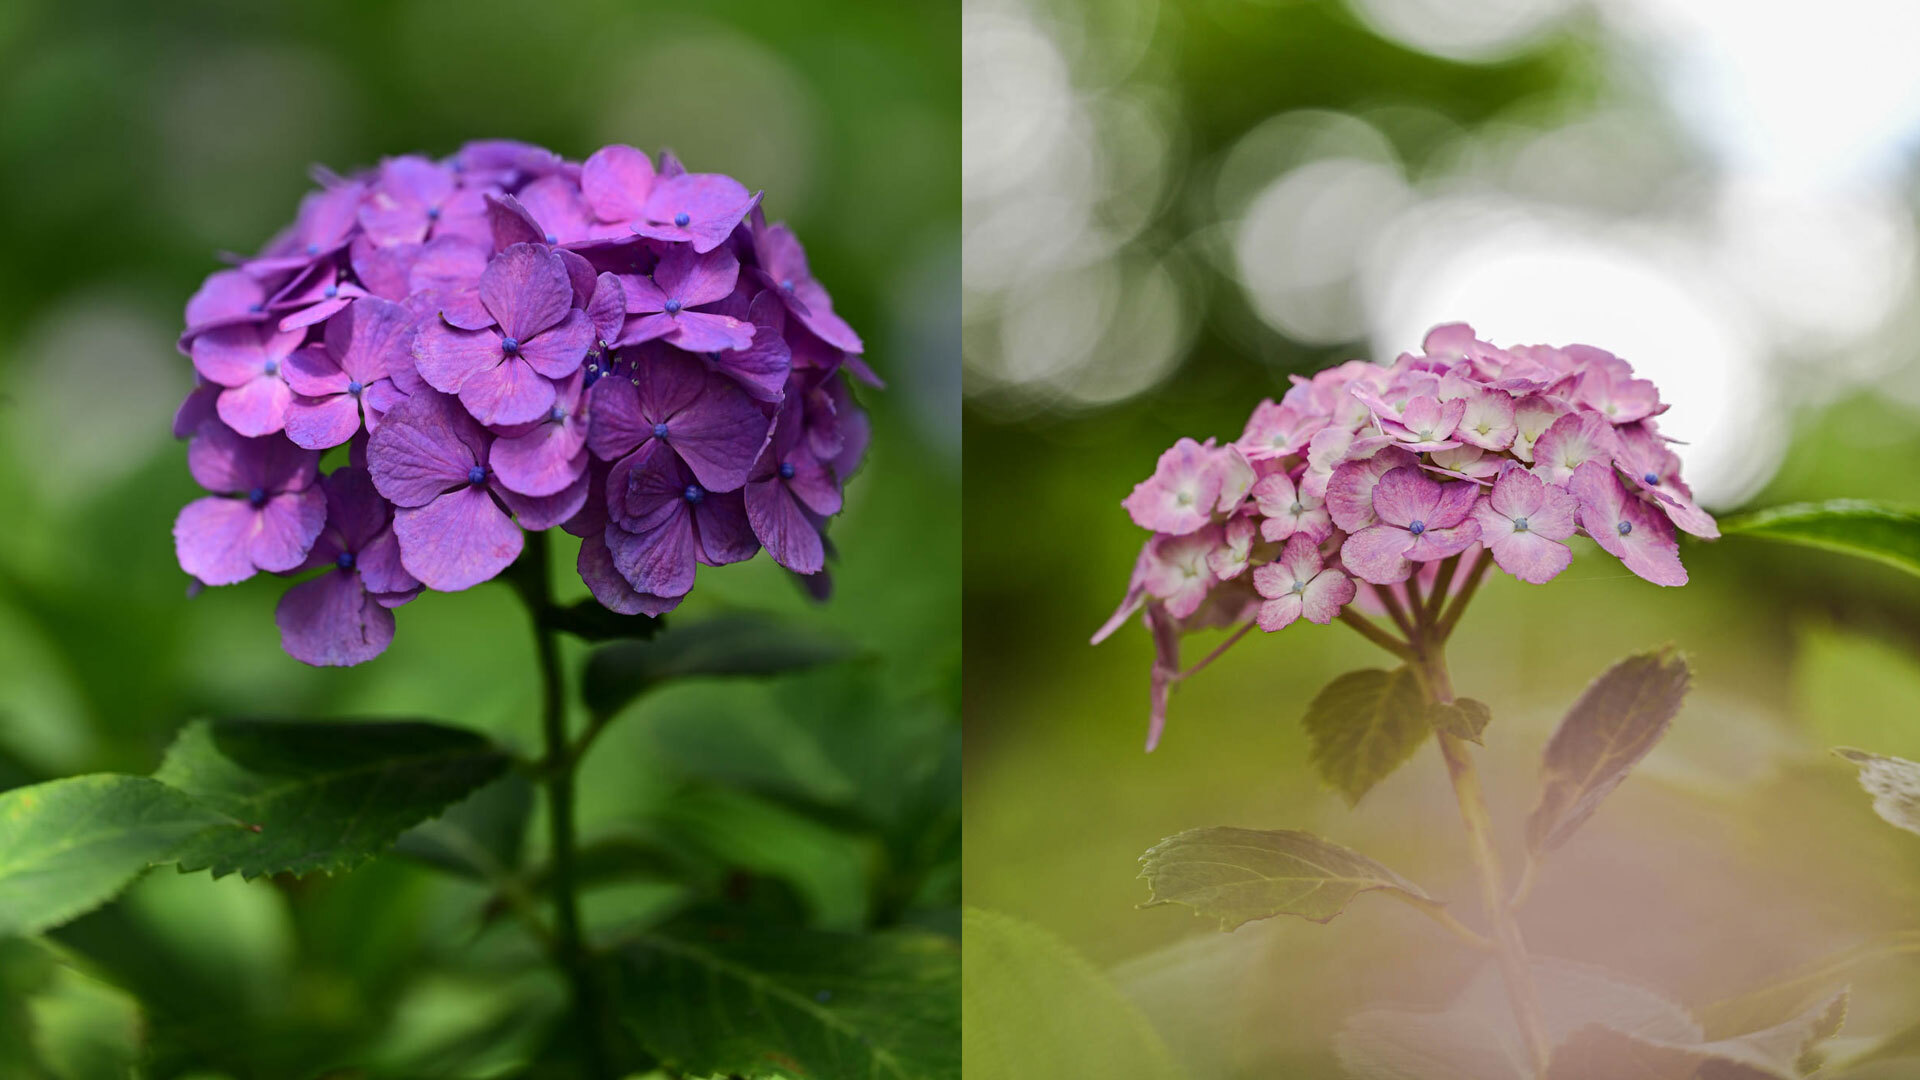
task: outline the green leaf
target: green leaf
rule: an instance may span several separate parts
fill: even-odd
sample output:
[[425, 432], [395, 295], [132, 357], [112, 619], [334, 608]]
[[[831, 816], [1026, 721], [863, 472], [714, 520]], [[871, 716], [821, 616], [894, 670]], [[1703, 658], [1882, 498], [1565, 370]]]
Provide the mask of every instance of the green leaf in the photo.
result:
[[109, 900], [147, 867], [171, 859], [188, 839], [207, 830], [236, 831], [231, 822], [165, 784], [146, 777], [89, 775], [13, 789], [0, 795], [0, 938], [33, 934], [68, 921]]
[[854, 655], [850, 645], [821, 631], [765, 615], [744, 612], [716, 616], [699, 622], [679, 623], [650, 640], [617, 642], [600, 648], [589, 659], [583, 678], [583, 697], [597, 715], [612, 715], [641, 693], [671, 679], [705, 676], [759, 676], [774, 675], [840, 661]]
[[1026, 1080], [1030, 1078], [1098, 1077], [1102, 1080], [1180, 1080], [1184, 1076], [1148, 1019], [1100, 972], [1051, 933], [1003, 915], [968, 908], [963, 917], [962, 1046], [968, 1080]]
[[1720, 522], [1721, 533], [1749, 535], [1859, 556], [1882, 562], [1920, 575], [1920, 511], [1859, 500], [1836, 500], [1831, 502], [1785, 505]]
[[1303, 831], [1213, 827], [1189, 830], [1163, 840], [1141, 856], [1142, 872], [1153, 892], [1145, 907], [1175, 902], [1193, 907], [1197, 914], [1218, 919], [1223, 932], [1252, 921], [1287, 913], [1325, 924], [1339, 914], [1357, 894], [1384, 889], [1418, 905], [1438, 908], [1442, 903], [1386, 867], [1354, 851]]
[[640, 615], [624, 615], [606, 608], [597, 601], [589, 598], [568, 606], [550, 605], [543, 609], [540, 618], [547, 625], [591, 642], [651, 638], [663, 628], [663, 618]]
[[1491, 719], [1491, 710], [1486, 704], [1475, 699], [1461, 697], [1449, 702], [1433, 702], [1428, 705], [1427, 721], [1436, 730], [1478, 744], [1482, 742], [1481, 735]]
[[1920, 764], [1900, 758], [1884, 756], [1848, 748], [1836, 748], [1834, 753], [1858, 766], [1861, 786], [1874, 798], [1874, 810], [1887, 822], [1912, 832], [1920, 833]]
[[61, 967], [52, 984], [27, 1002], [38, 1056], [56, 1080], [93, 1080], [104, 1077], [132, 1077], [145, 1052], [145, 1019], [138, 1001], [125, 991], [69, 967]]
[[1378, 669], [1363, 669], [1340, 676], [1324, 687], [1309, 706], [1303, 721], [1311, 740], [1311, 758], [1324, 780], [1344, 793], [1350, 805], [1357, 803], [1369, 789], [1405, 762], [1430, 734], [1424, 695], [1413, 671], [1404, 666], [1391, 672]]
[[688, 920], [631, 941], [617, 951], [613, 971], [620, 1016], [634, 1037], [666, 1066], [683, 1073], [767, 1077], [804, 1076], [821, 1080], [957, 1080], [960, 1074], [960, 951], [950, 939], [921, 933], [845, 935], [753, 924]]
[[1669, 648], [1626, 658], [1593, 681], [1565, 716], [1544, 752], [1542, 794], [1527, 823], [1528, 850], [1536, 857], [1558, 847], [1593, 814], [1601, 802], [1665, 734], [1690, 684], [1687, 661]]
[[1711, 1063], [1714, 1077], [1730, 1080], [1799, 1080], [1802, 1060], [1816, 1045], [1838, 1033], [1846, 1016], [1847, 994], [1843, 990], [1781, 1024], [1732, 1038], [1710, 1042], [1663, 1039], [1643, 1034], [1626, 1033], [1598, 1023], [1581, 1029], [1555, 1050], [1545, 1080], [1614, 1080], [1628, 1076], [1650, 1080], [1691, 1080]]
[[155, 776], [247, 825], [244, 829], [207, 831], [175, 854], [184, 870], [210, 869], [217, 876], [238, 871], [244, 876], [350, 869], [390, 846], [402, 831], [418, 824], [506, 771], [509, 756], [485, 738], [470, 731], [422, 722], [365, 723], [236, 721], [196, 721], [182, 729]]
[[475, 880], [494, 881], [521, 867], [526, 830], [534, 802], [533, 785], [524, 775], [516, 772], [504, 775], [448, 809], [442, 815], [405, 831], [395, 842], [394, 851], [440, 869]]

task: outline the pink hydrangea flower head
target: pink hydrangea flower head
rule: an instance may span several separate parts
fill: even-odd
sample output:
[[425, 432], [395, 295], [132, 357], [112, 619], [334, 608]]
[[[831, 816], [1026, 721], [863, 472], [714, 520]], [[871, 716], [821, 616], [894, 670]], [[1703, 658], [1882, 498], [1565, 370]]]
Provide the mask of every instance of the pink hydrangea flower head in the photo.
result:
[[1578, 503], [1578, 523], [1600, 548], [1619, 558], [1633, 573], [1655, 584], [1667, 586], [1684, 585], [1689, 579], [1680, 561], [1674, 529], [1668, 518], [1649, 501], [1630, 491], [1610, 463], [1596, 460], [1584, 463], [1576, 471], [1570, 487]]
[[1357, 576], [1373, 584], [1390, 584], [1405, 580], [1415, 562], [1437, 561], [1459, 553], [1479, 538], [1479, 525], [1471, 516], [1480, 488], [1468, 482], [1439, 483], [1416, 466], [1402, 466], [1382, 475], [1371, 493], [1377, 522], [1349, 536], [1341, 548], [1342, 563]]
[[1547, 484], [1523, 468], [1516, 467], [1508, 469], [1494, 484], [1488, 497], [1477, 502], [1473, 511], [1482, 543], [1486, 544], [1498, 566], [1522, 581], [1542, 585], [1567, 567], [1573, 554], [1565, 542], [1576, 531], [1576, 505], [1574, 497], [1561, 487]]
[[1200, 529], [1211, 521], [1228, 482], [1228, 472], [1232, 465], [1216, 448], [1183, 437], [1161, 456], [1152, 476], [1139, 484], [1122, 504], [1137, 525], [1152, 531], [1174, 535], [1184, 535]]
[[1333, 522], [1323, 500], [1307, 493], [1283, 471], [1264, 476], [1254, 484], [1251, 493], [1261, 520], [1258, 526], [1262, 539], [1272, 542], [1285, 541], [1296, 535], [1304, 536], [1317, 545], [1333, 532]]

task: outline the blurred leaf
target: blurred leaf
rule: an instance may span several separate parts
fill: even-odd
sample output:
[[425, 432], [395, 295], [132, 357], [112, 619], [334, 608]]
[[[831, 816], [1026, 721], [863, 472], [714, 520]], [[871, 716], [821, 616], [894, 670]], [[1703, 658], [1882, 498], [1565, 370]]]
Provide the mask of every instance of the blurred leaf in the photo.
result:
[[1491, 719], [1491, 710], [1486, 704], [1475, 699], [1462, 697], [1449, 702], [1431, 702], [1428, 707], [1427, 719], [1435, 730], [1478, 744], [1482, 742], [1481, 735]]
[[195, 721], [180, 732], [155, 776], [247, 825], [204, 833], [176, 854], [183, 870], [211, 869], [216, 877], [237, 871], [245, 875], [346, 870], [387, 848], [399, 834], [499, 775], [508, 767], [508, 756], [488, 740], [470, 731], [422, 722], [337, 723], [339, 722]]
[[852, 930], [866, 924], [868, 913], [867, 883], [876, 846], [873, 841], [849, 835], [755, 794], [709, 784], [691, 783], [670, 800], [653, 821], [665, 845], [728, 866], [788, 881], [805, 899], [815, 924], [838, 930]]
[[0, 937], [34, 934], [69, 920], [107, 901], [149, 866], [173, 858], [194, 835], [232, 827], [222, 817], [161, 782], [143, 777], [92, 774], [15, 789], [0, 794]]
[[51, 986], [28, 1002], [38, 1055], [51, 1075], [62, 1080], [93, 1080], [131, 1077], [144, 1052], [145, 1024], [140, 1004], [126, 992], [68, 967], [62, 967]]
[[1920, 764], [1900, 758], [1883, 756], [1849, 748], [1836, 748], [1834, 753], [1858, 766], [1860, 784], [1874, 799], [1874, 811], [1890, 824], [1920, 834]]
[[1876, 1043], [1866, 1051], [1844, 1061], [1840, 1075], [1851, 1075], [1852, 1069], [1871, 1064], [1909, 1059], [1920, 1063], [1920, 1022], [1915, 1022]]
[[531, 782], [519, 772], [510, 772], [448, 808], [442, 815], [405, 831], [395, 842], [394, 851], [445, 870], [482, 881], [491, 881], [520, 867], [527, 825], [535, 798]]
[[1869, 558], [1920, 575], [1920, 511], [1860, 500], [1835, 500], [1830, 502], [1794, 504], [1755, 512], [1719, 523], [1723, 534], [1744, 534]]
[[1711, 1042], [1675, 1041], [1624, 1032], [1597, 1023], [1580, 1029], [1556, 1049], [1545, 1080], [1615, 1080], [1628, 1076], [1650, 1080], [1691, 1080], [1710, 1066], [1712, 1080], [1757, 1080], [1764, 1077], [1776, 1080], [1799, 1080], [1801, 1060], [1819, 1043], [1837, 1034], [1846, 1017], [1847, 995], [1843, 990], [1784, 1023], [1733, 1038]]
[[1197, 914], [1218, 919], [1224, 932], [1254, 920], [1291, 913], [1321, 924], [1333, 920], [1357, 894], [1385, 889], [1420, 906], [1440, 907], [1442, 903], [1394, 872], [1356, 852], [1306, 832], [1290, 830], [1268, 831], [1226, 827], [1192, 829], [1165, 839], [1141, 856], [1142, 874], [1149, 882], [1153, 896], [1143, 907], [1176, 902], [1193, 907]]
[[1527, 821], [1527, 841], [1535, 857], [1557, 848], [1593, 814], [1601, 802], [1665, 734], [1688, 689], [1690, 675], [1687, 662], [1670, 648], [1628, 657], [1594, 680], [1570, 709], [1546, 747], [1543, 760], [1543, 785], [1540, 799]]
[[1365, 669], [1344, 674], [1325, 686], [1310, 704], [1303, 721], [1312, 742], [1311, 756], [1322, 777], [1345, 795], [1350, 805], [1357, 803], [1371, 787], [1407, 761], [1432, 731], [1426, 720], [1425, 699], [1414, 672], [1405, 666], [1392, 671]]
[[583, 696], [590, 709], [602, 716], [612, 715], [643, 692], [671, 679], [706, 676], [773, 675], [844, 660], [854, 653], [849, 644], [820, 630], [762, 614], [742, 612], [720, 615], [692, 623], [676, 622], [669, 630], [649, 640], [621, 642], [602, 647], [590, 657], [583, 678]]
[[[1443, 1011], [1393, 1006], [1372, 1007], [1351, 1017], [1336, 1038], [1336, 1053], [1347, 1071], [1361, 1080], [1529, 1080], [1516, 1063], [1521, 1040], [1498, 966], [1488, 962]], [[1534, 960], [1533, 971], [1547, 1042], [1556, 1049], [1578, 1031], [1594, 1024], [1654, 1040], [1698, 1043], [1702, 1031], [1684, 1009], [1661, 995], [1597, 968], [1556, 960]]]
[[963, 919], [962, 1044], [969, 1080], [1023, 1080], [1028, 1077], [1098, 1077], [1102, 1080], [1177, 1080], [1184, 1075], [1147, 1019], [1094, 967], [1053, 934], [1012, 917], [969, 908]]
[[912, 931], [859, 935], [689, 920], [633, 940], [618, 951], [614, 965], [617, 1001], [623, 1022], [644, 1047], [667, 1065], [685, 1072], [731, 1074], [752, 1078], [802, 1075], [829, 1080], [956, 1080], [960, 1075], [960, 956], [953, 941]]

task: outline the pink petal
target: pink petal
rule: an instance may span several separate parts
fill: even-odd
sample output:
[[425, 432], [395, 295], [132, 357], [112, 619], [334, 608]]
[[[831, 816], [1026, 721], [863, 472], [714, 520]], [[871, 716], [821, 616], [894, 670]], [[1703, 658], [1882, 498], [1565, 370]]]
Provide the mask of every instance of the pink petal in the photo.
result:
[[293, 397], [286, 408], [285, 429], [287, 437], [298, 446], [317, 450], [330, 448], [342, 444], [359, 431], [361, 418], [358, 402], [350, 395], [340, 393], [317, 398], [300, 396]]
[[1415, 539], [1404, 529], [1386, 525], [1373, 525], [1353, 534], [1346, 539], [1341, 550], [1341, 562], [1348, 570], [1363, 580], [1378, 585], [1394, 584], [1405, 580], [1412, 573], [1412, 563], [1403, 556]]
[[327, 508], [324, 490], [316, 485], [297, 492], [290, 492], [272, 496], [257, 514], [253, 529], [248, 538], [248, 555], [253, 564], [263, 570], [281, 572], [293, 570], [303, 564], [326, 522]]
[[1441, 501], [1441, 485], [1416, 467], [1401, 467], [1389, 471], [1381, 477], [1373, 489], [1372, 502], [1375, 513], [1382, 522], [1406, 528], [1415, 520], [1425, 521], [1435, 516]]
[[429, 588], [445, 592], [460, 591], [494, 578], [517, 558], [523, 547], [522, 532], [495, 504], [483, 485], [469, 485], [440, 496], [424, 506], [401, 508], [396, 512], [394, 526], [404, 568]]
[[1275, 632], [1286, 627], [1298, 619], [1304, 610], [1304, 603], [1300, 595], [1289, 592], [1277, 598], [1265, 601], [1260, 608], [1256, 619], [1261, 630], [1268, 632]]
[[615, 144], [601, 148], [587, 159], [582, 168], [580, 180], [583, 195], [597, 218], [610, 222], [626, 222], [639, 219], [655, 182], [655, 169], [646, 154], [630, 146]]
[[1339, 610], [1354, 599], [1357, 589], [1353, 581], [1346, 575], [1334, 570], [1323, 570], [1310, 581], [1301, 596], [1304, 614], [1309, 621], [1321, 625], [1327, 625], [1338, 615]]
[[208, 496], [190, 502], [178, 514], [173, 529], [177, 560], [183, 570], [204, 584], [217, 586], [237, 583], [254, 575], [257, 571], [247, 551], [258, 513], [243, 499]]
[[275, 434], [284, 428], [287, 408], [293, 395], [286, 382], [278, 376], [261, 375], [240, 385], [223, 391], [217, 401], [217, 413], [222, 421], [240, 435], [254, 437]]
[[1492, 540], [1489, 549], [1498, 565], [1513, 576], [1528, 583], [1545, 584], [1570, 564], [1573, 554], [1568, 546], [1533, 531], [1517, 532], [1510, 529]]

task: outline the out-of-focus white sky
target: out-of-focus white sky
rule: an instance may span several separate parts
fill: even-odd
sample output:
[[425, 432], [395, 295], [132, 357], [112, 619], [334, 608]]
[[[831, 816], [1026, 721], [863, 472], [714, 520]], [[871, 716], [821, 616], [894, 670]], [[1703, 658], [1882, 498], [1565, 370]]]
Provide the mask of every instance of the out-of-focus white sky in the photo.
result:
[[[1440, 159], [1411, 176], [1383, 131], [1450, 124], [1415, 107], [1281, 113], [1252, 128], [1222, 154], [1178, 176], [1181, 104], [1154, 75], [1155, 33], [1179, 32], [1159, 0], [1111, 0], [1094, 19], [1044, 0], [969, 0], [964, 17], [964, 343], [967, 391], [979, 407], [1010, 413], [1096, 408], [1146, 392], [1178, 368], [1209, 301], [1196, 260], [1231, 282], [1265, 330], [1310, 346], [1358, 342], [1382, 360], [1416, 346], [1430, 324], [1465, 319], [1494, 342], [1586, 342], [1614, 350], [1659, 384], [1673, 407], [1662, 426], [1683, 441], [1688, 476], [1709, 505], [1738, 503], [1771, 476], [1793, 409], [1868, 383], [1920, 397], [1920, 366], [1911, 355], [1916, 306], [1911, 144], [1920, 132], [1920, 69], [1907, 54], [1920, 35], [1920, 5], [1900, 0], [1832, 0], [1817, 7], [1722, 0], [1347, 0], [1351, 13], [1373, 32], [1404, 47], [1473, 65], [1507, 60], [1573, 29], [1596, 39], [1606, 81], [1657, 94], [1648, 102], [1627, 91], [1569, 116], [1454, 131]], [[1157, 218], [1179, 223], [1175, 242], [1141, 232]]]

